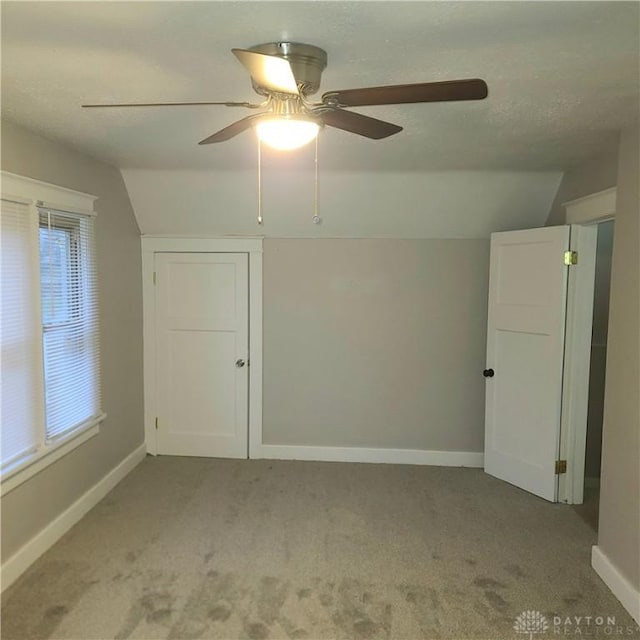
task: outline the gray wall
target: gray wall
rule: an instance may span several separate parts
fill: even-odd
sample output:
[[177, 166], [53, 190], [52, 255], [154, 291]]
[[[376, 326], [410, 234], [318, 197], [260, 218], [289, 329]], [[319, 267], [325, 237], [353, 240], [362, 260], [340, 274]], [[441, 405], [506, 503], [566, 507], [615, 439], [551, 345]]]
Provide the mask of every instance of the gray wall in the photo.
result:
[[2, 557], [4, 561], [68, 507], [143, 442], [142, 343], [142, 301], [139, 232], [121, 174], [117, 169], [31, 133], [9, 122], [2, 122], [2, 166], [3, 170], [97, 195], [95, 207], [98, 214], [96, 230], [101, 333], [103, 406], [108, 415], [98, 435], [2, 497]]
[[339, 158], [322, 155], [319, 161], [318, 190], [320, 225], [311, 223], [314, 208], [314, 178], [307, 151], [300, 155], [263, 155], [262, 188], [263, 226], [258, 226], [256, 220], [258, 197], [255, 170], [226, 171], [162, 170], [124, 169], [123, 174], [142, 234], [192, 235], [197, 236], [258, 235], [273, 238], [438, 238], [474, 239], [487, 238], [491, 232], [542, 226], [560, 181], [561, 171], [342, 171], [334, 167]]
[[617, 204], [614, 231], [608, 332], [602, 450], [601, 483], [598, 545], [619, 571], [629, 579], [636, 589], [640, 590], [640, 345], [640, 260], [640, 183], [640, 131], [636, 127], [622, 131], [618, 153], [605, 154], [587, 164], [565, 172], [546, 224], [563, 224], [566, 216], [561, 203], [613, 186], [617, 186]]
[[481, 374], [485, 360], [489, 240], [266, 239], [264, 245], [264, 443], [273, 444], [380, 447], [437, 450], [482, 451], [484, 434], [484, 379]]
[[599, 529], [598, 545], [619, 571], [629, 579], [636, 589], [640, 590], [640, 338], [640, 224], [640, 132], [637, 127], [623, 132], [620, 143], [617, 186], [617, 200], [611, 288], [604, 418]]
[[616, 186], [618, 158], [617, 148], [610, 152], [600, 155], [589, 162], [565, 171], [552, 204], [547, 221], [548, 226], [564, 224], [566, 219], [563, 203], [609, 188]]

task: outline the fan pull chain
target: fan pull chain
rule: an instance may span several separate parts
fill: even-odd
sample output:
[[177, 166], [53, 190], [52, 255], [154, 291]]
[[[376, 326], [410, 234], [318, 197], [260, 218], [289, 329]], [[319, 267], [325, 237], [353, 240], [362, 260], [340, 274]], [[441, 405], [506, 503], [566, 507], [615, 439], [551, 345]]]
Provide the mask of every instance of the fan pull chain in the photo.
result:
[[258, 225], [263, 225], [262, 208], [262, 172], [261, 149], [261, 141], [258, 136], [258, 208], [257, 221]]
[[315, 141], [315, 157], [314, 170], [315, 174], [314, 177], [314, 215], [312, 219], [314, 224], [320, 224], [320, 218], [318, 214], [319, 207], [318, 206], [318, 136], [316, 136]]

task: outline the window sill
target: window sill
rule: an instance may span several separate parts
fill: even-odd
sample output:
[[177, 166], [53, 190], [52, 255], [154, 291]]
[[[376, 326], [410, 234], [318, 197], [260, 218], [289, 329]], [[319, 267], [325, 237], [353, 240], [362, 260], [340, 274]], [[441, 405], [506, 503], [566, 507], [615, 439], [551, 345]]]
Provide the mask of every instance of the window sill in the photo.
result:
[[98, 434], [101, 422], [107, 417], [103, 414], [83, 425], [54, 443], [49, 444], [40, 450], [21, 460], [11, 467], [3, 471], [0, 489], [0, 497], [5, 495], [53, 463]]

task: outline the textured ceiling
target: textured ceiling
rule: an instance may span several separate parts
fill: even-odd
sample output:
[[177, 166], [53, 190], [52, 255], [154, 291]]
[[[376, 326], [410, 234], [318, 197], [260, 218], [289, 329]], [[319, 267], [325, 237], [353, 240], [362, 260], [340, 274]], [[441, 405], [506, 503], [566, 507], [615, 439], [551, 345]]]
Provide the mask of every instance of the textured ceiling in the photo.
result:
[[2, 115], [50, 138], [55, 138], [123, 168], [168, 169], [239, 169], [255, 165], [255, 139], [251, 131], [225, 144], [198, 147], [196, 142], [248, 112], [224, 107], [192, 107], [138, 110], [81, 110], [82, 102], [214, 100], [255, 100], [248, 76], [229, 49], [275, 40], [295, 40], [314, 44], [327, 50], [330, 64], [324, 73], [322, 90], [482, 76], [489, 84], [489, 99], [479, 102], [361, 108], [362, 112], [400, 124], [405, 130], [392, 138], [375, 142], [328, 128], [321, 133], [320, 148], [326, 169], [404, 171], [463, 169], [565, 169], [615, 145], [617, 131], [637, 118], [639, 83], [638, 4], [634, 2], [181, 2], [6, 2], [2, 2]]

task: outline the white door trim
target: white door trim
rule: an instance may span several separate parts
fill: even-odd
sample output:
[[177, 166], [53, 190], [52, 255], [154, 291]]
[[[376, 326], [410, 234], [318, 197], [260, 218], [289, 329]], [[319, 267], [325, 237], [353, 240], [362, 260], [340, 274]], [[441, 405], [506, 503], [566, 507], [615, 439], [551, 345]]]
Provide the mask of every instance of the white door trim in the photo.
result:
[[615, 218], [617, 191], [616, 187], [612, 187], [562, 204], [566, 210], [566, 224], [585, 224], [605, 221]]
[[223, 238], [189, 238], [158, 236], [141, 236], [142, 258], [143, 298], [144, 384], [144, 413], [145, 441], [148, 454], [157, 455], [155, 420], [157, 413], [155, 370], [156, 371], [154, 264], [155, 253], [171, 252], [182, 253], [247, 253], [249, 261], [249, 442], [249, 457], [258, 457], [262, 439], [262, 377], [263, 373], [262, 354], [262, 239], [258, 237], [244, 238], [237, 237]]
[[588, 396], [591, 350], [591, 337], [597, 239], [597, 223], [615, 219], [617, 191], [614, 187], [564, 203], [567, 223], [571, 225], [571, 249], [578, 252], [578, 264], [569, 270], [567, 307], [566, 344], [563, 381], [563, 410], [561, 434], [560, 457], [567, 460], [567, 474], [560, 476], [558, 501], [579, 505], [583, 502], [585, 454], [587, 426]]

